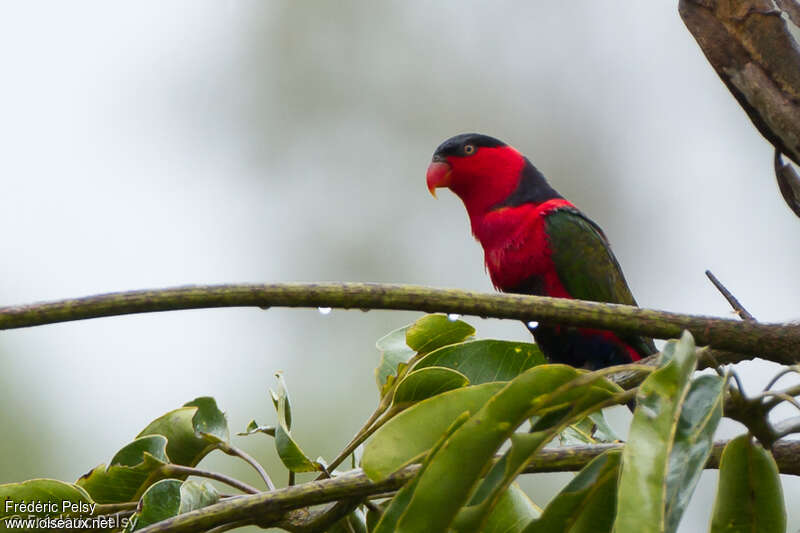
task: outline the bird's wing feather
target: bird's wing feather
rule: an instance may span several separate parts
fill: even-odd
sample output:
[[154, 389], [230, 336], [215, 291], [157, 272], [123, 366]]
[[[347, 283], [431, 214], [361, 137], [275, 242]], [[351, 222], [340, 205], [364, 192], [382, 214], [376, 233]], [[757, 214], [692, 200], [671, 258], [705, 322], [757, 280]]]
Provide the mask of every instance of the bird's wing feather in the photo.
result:
[[[565, 289], [573, 298], [593, 301], [632, 305], [637, 305], [616, 259], [602, 230], [592, 221], [575, 209], [559, 209], [549, 214], [546, 219], [548, 239], [552, 253], [551, 257], [558, 276]], [[624, 336], [640, 354], [645, 355], [656, 352], [652, 340], [634, 336]]]
[[578, 299], [632, 305], [636, 305], [619, 265], [603, 233], [596, 224], [576, 210], [563, 208], [552, 212], [546, 218], [548, 240], [552, 253], [551, 257], [560, 280], [571, 296]]

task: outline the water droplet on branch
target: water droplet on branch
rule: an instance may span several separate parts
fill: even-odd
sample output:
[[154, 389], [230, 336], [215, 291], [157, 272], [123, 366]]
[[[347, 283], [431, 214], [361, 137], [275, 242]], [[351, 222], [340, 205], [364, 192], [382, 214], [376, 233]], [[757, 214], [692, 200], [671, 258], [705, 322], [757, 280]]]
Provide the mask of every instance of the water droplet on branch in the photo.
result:
[[331, 313], [332, 309], [331, 307], [319, 307], [318, 310], [322, 315], [327, 315]]
[[450, 314], [448, 314], [448, 319], [451, 321], [455, 321], [459, 319], [461, 315], [460, 314], [452, 313]]

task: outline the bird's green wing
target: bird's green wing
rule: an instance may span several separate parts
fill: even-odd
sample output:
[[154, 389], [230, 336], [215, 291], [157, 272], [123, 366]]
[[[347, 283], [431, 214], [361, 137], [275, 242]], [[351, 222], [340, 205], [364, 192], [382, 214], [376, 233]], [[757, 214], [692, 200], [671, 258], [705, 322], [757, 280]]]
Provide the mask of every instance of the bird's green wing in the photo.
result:
[[560, 209], [549, 214], [546, 219], [546, 231], [552, 253], [551, 257], [560, 280], [571, 296], [578, 299], [632, 305], [636, 305], [619, 265], [604, 235], [598, 226], [575, 209]]
[[[546, 219], [546, 229], [552, 253], [551, 257], [557, 274], [568, 293], [576, 299], [632, 305], [637, 305], [616, 259], [602, 230], [593, 222], [575, 209], [559, 209], [549, 214]], [[625, 336], [640, 353], [647, 354], [655, 351], [651, 340]]]

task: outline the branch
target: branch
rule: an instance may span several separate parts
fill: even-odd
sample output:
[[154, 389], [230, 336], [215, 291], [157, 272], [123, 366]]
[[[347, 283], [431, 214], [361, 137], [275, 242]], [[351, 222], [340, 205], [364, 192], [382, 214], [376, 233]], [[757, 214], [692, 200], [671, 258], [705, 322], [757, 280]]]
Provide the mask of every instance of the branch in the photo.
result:
[[794, 0], [778, 0], [778, 10], [772, 0], [743, 0], [735, 2], [716, 0], [679, 0], [679, 14], [698, 43], [709, 62], [760, 132], [775, 148], [775, 172], [781, 191], [787, 204], [800, 218], [800, 181], [792, 169], [783, 165], [780, 160], [780, 153], [785, 154], [796, 163], [800, 164], [800, 49], [787, 23], [782, 17], [782, 8], [790, 20], [797, 24], [800, 19], [800, 8]]
[[[231, 522], [245, 521], [267, 526], [262, 517], [274, 518], [287, 511], [339, 500], [367, 497], [397, 490], [416, 474], [420, 466], [416, 464], [406, 467], [385, 479], [377, 482], [370, 481], [360, 470], [352, 470], [332, 479], [318, 480], [265, 493], [237, 497], [142, 528], [140, 533], [151, 533], [167, 531], [174, 533], [206, 530]], [[624, 444], [605, 444], [601, 445], [545, 449], [538, 453], [525, 469], [526, 473], [578, 471], [593, 459], [607, 450], [621, 448]], [[775, 443], [772, 452], [780, 472], [784, 474], [800, 475], [800, 442], [789, 440]], [[714, 443], [711, 455], [705, 468], [718, 468], [722, 451], [727, 442]]]
[[774, 169], [779, 189], [786, 203], [799, 218], [800, 216], [800, 177], [791, 165], [787, 163], [783, 163], [780, 150], [776, 147], [774, 155]]
[[679, 0], [679, 12], [685, 24], [697, 41], [708, 60], [763, 136], [782, 152], [800, 165], [800, 103], [797, 99], [800, 88], [800, 60], [795, 41], [785, 21], [771, 0], [746, 0], [738, 2], [725, 2], [717, 0]]
[[[723, 365], [736, 363], [753, 358], [752, 356], [741, 354], [741, 353], [705, 348], [697, 351], [698, 361], [697, 369], [702, 370], [708, 368], [717, 368]], [[627, 370], [610, 375], [609, 379], [624, 389], [628, 390], [641, 384], [649, 374], [640, 370]], [[657, 353], [640, 360], [635, 364], [655, 367], [658, 365], [661, 354]]]
[[[623, 448], [624, 444], [602, 444], [548, 449], [544, 449], [531, 460], [524, 471], [526, 473], [563, 472], [578, 471], [596, 457], [609, 450]], [[777, 442], [772, 446], [771, 451], [781, 474], [794, 475], [800, 476], [800, 441], [786, 440]], [[718, 469], [721, 455], [724, 448], [728, 441], [715, 442], [705, 468], [709, 469]]]
[[[800, 325], [741, 322], [736, 320], [658, 311], [629, 306], [556, 298], [511, 294], [488, 294], [452, 289], [437, 289], [419, 286], [364, 283], [288, 283], [284, 284], [241, 284], [183, 287], [121, 292], [27, 305], [0, 308], [0, 329], [11, 329], [76, 320], [148, 312], [221, 307], [325, 307], [349, 309], [385, 309], [453, 313], [528, 321], [533, 320], [572, 326], [601, 328], [626, 333], [636, 333], [657, 338], [677, 338], [684, 328], [692, 333], [697, 343], [744, 354], [759, 353], [766, 359], [785, 364], [797, 362], [800, 343]], [[750, 358], [742, 355], [739, 360]]]
[[271, 517], [290, 510], [329, 502], [362, 497], [397, 490], [407, 482], [419, 470], [419, 465], [411, 465], [379, 482], [372, 482], [359, 470], [350, 471], [334, 478], [309, 482], [255, 495], [239, 496], [142, 528], [140, 533], [151, 533], [165, 531], [172, 533], [202, 531], [230, 522], [246, 520], [250, 523], [266, 524], [261, 518], [265, 516]]
[[706, 270], [705, 273], [708, 278], [728, 302], [742, 320], [752, 321], [756, 320], [754, 316], [746, 310], [736, 297], [728, 290], [710, 270]]

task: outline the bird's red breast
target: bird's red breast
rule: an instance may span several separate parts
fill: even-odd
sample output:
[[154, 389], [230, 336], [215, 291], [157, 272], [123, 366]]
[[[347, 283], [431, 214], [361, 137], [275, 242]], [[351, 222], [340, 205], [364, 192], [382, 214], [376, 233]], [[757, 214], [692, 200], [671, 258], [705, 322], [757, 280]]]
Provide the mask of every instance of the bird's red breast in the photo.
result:
[[571, 297], [558, 279], [551, 257], [551, 250], [545, 227], [547, 215], [560, 208], [573, 207], [571, 203], [563, 199], [559, 198], [549, 200], [537, 205], [528, 204], [517, 207], [506, 207], [471, 218], [473, 232], [484, 249], [486, 265], [495, 288], [504, 291], [511, 291], [528, 279], [535, 276], [541, 278], [543, 293], [555, 297]]

